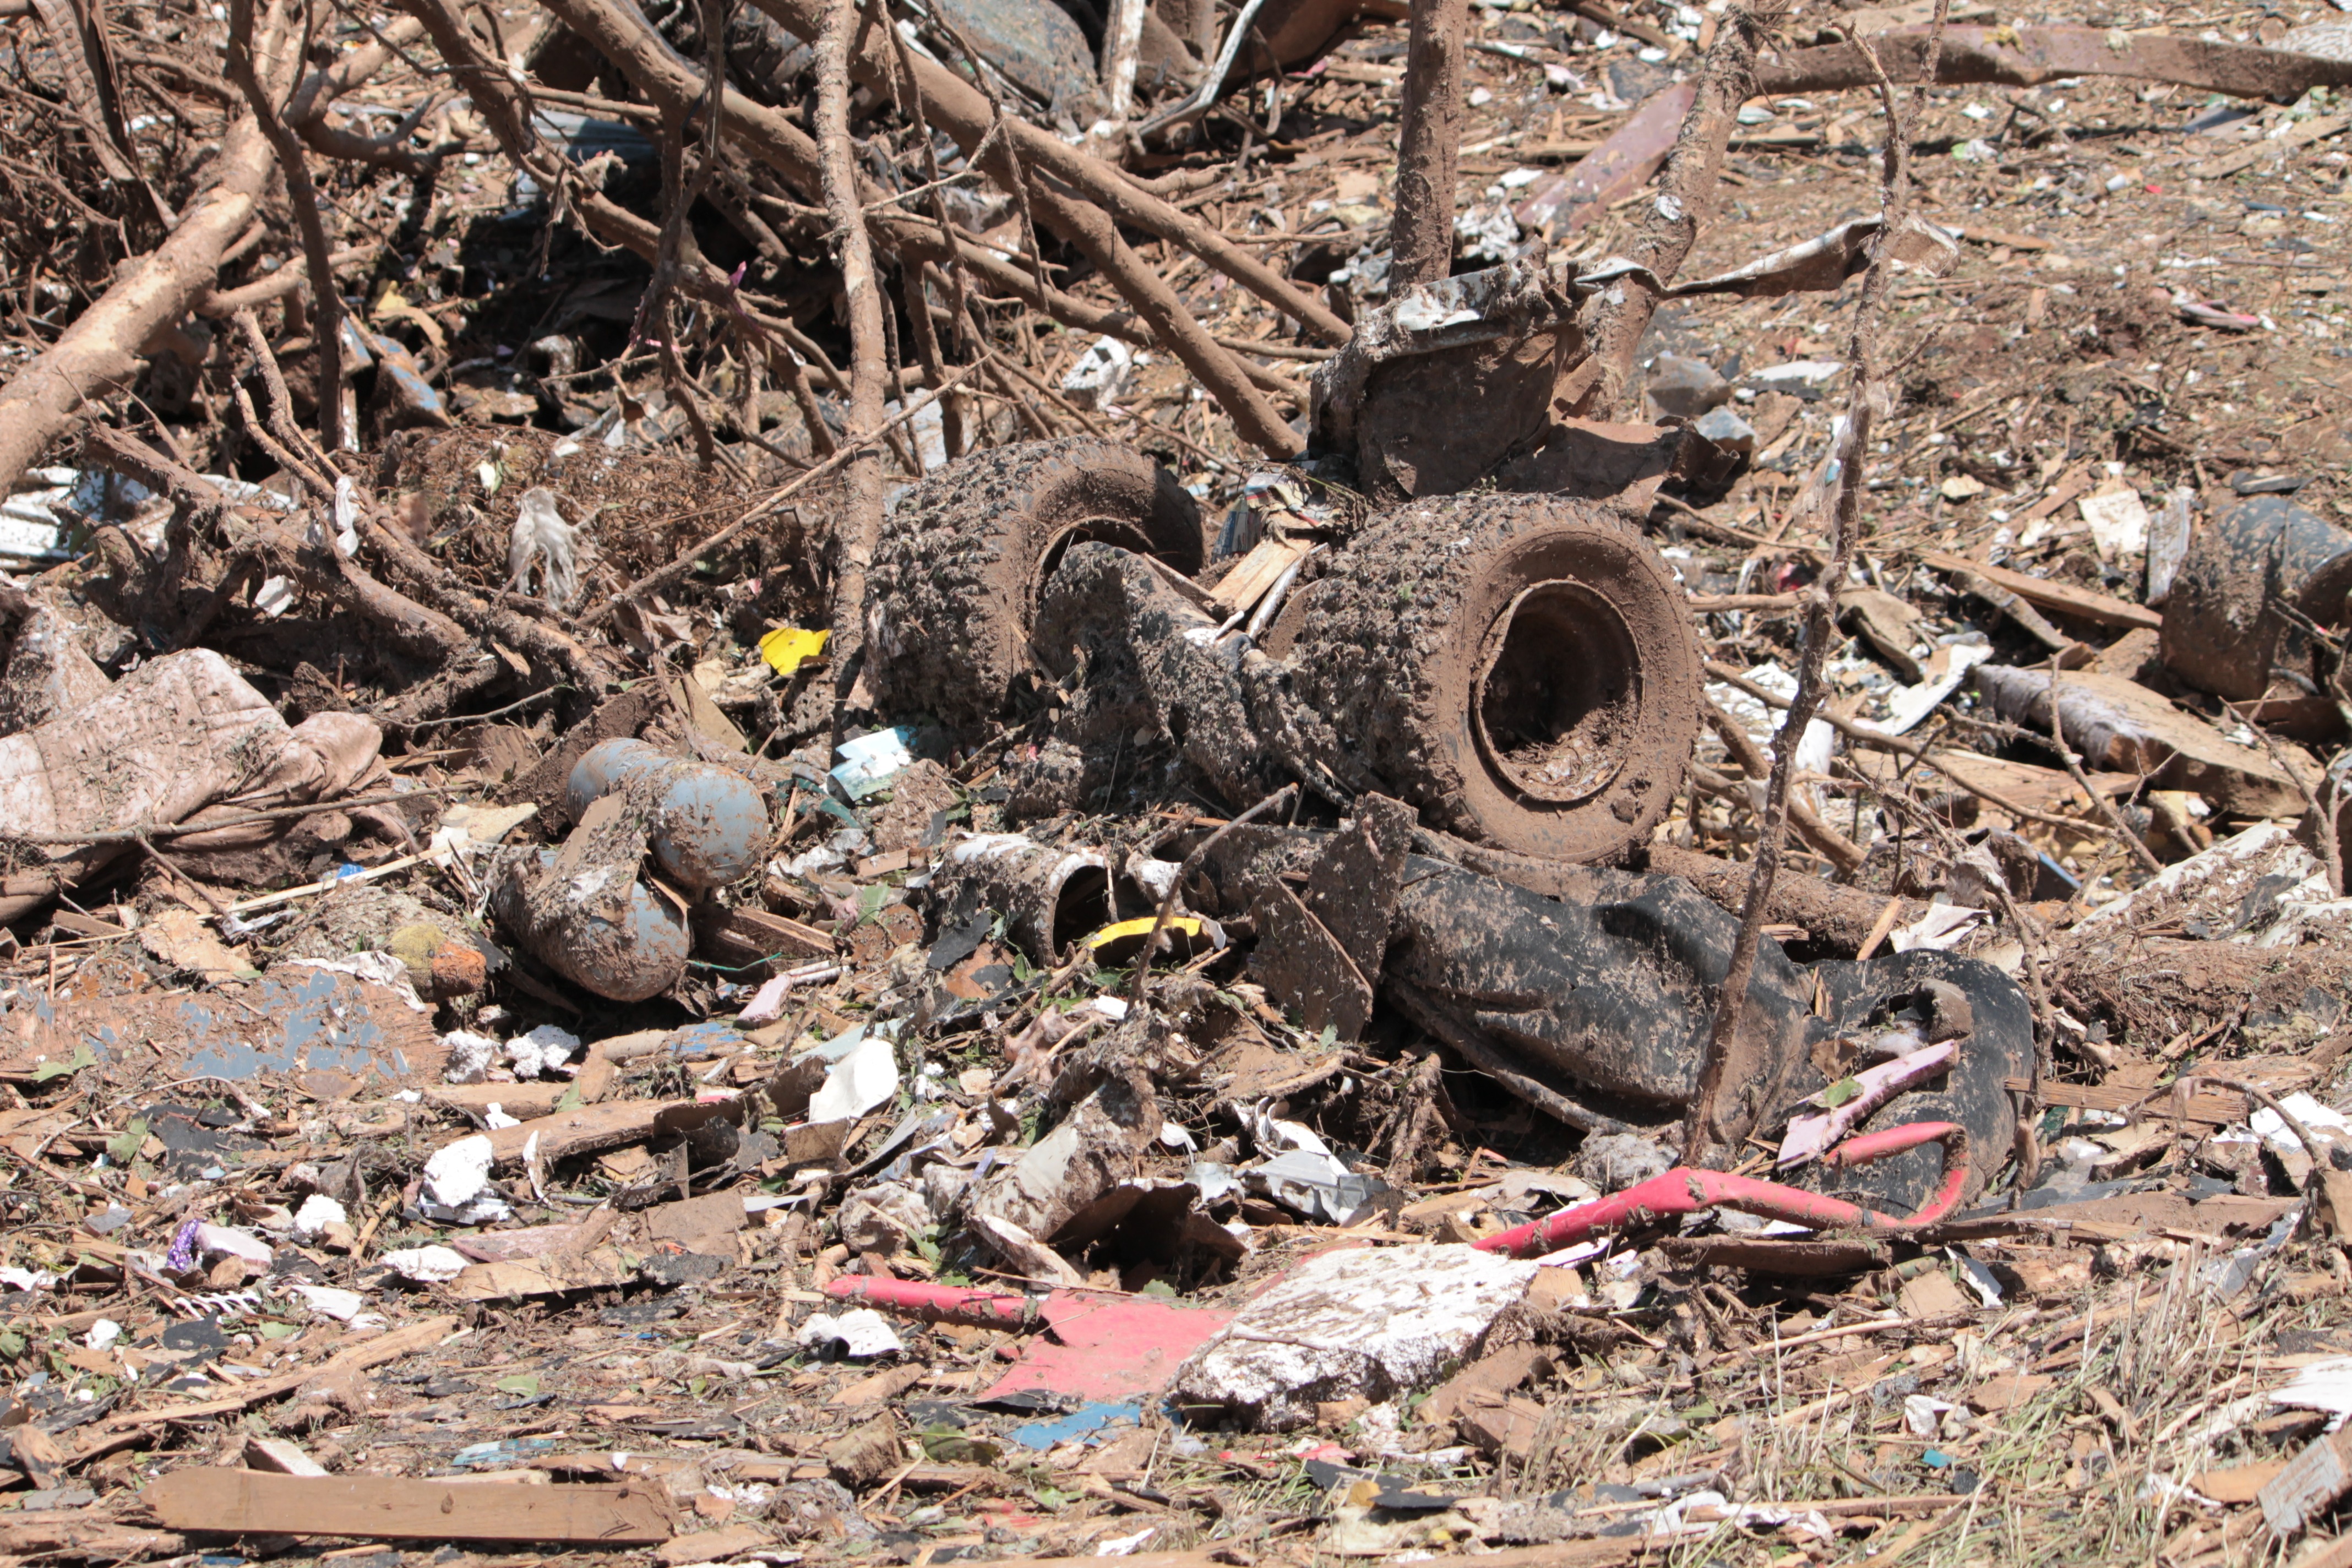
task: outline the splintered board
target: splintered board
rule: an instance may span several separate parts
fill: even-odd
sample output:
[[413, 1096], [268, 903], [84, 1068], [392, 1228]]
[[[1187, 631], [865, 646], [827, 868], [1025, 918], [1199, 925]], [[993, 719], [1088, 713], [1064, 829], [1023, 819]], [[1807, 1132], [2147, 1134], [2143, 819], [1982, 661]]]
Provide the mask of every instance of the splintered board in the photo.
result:
[[169, 1529], [231, 1533], [287, 1533], [382, 1539], [516, 1541], [626, 1546], [666, 1542], [674, 1532], [666, 1497], [655, 1484], [576, 1485], [522, 1489], [365, 1476], [311, 1478], [231, 1468], [190, 1468], [165, 1475], [141, 1494], [159, 1523]]

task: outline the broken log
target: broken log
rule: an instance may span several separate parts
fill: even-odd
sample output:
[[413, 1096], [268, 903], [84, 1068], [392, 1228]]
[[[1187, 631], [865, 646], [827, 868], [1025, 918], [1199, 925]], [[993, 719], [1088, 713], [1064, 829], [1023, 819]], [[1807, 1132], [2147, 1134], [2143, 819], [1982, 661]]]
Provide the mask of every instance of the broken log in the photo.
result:
[[[2293, 779], [2260, 750], [2231, 741], [2200, 718], [2177, 708], [2162, 696], [2120, 676], [2076, 670], [2056, 677], [2058, 719], [2066, 742], [2081, 752], [2089, 766], [2147, 776], [2158, 788], [2188, 790], [2206, 795], [2231, 813], [2252, 816], [2294, 816], [2304, 807], [2303, 795]], [[2049, 671], [1984, 664], [1973, 672], [1979, 689], [2000, 715], [2042, 736], [2050, 732], [2053, 676]]]
[[[1776, 879], [1765, 918], [1771, 923], [1801, 927], [1815, 948], [1856, 952], [1870, 934], [1885, 903], [1879, 897], [1783, 868]], [[1687, 849], [1654, 842], [1645, 852], [1649, 869], [1684, 879], [1718, 905], [1736, 912], [1741, 908], [1748, 881], [1748, 867]], [[1905, 921], [1916, 920], [1926, 905], [1918, 900], [1905, 900], [1896, 919]]]
[[[1953, 26], [1946, 29], [1935, 72], [1937, 83], [2032, 87], [2077, 76], [2126, 77], [2182, 85], [2239, 97], [2290, 101], [2315, 88], [2352, 85], [2352, 61], [2179, 36], [2133, 34], [2084, 27]], [[1759, 65], [1755, 90], [1767, 97], [1869, 87], [1878, 79], [1854, 45], [1840, 44], [1768, 57]], [[1872, 44], [1889, 79], [1899, 84], [1920, 81], [1931, 47], [1929, 30], [1881, 33]]]
[[1563, 379], [1558, 402], [1581, 416], [1612, 418], [1641, 343], [1665, 289], [1689, 254], [1702, 223], [1712, 214], [1722, 165], [1740, 106], [1755, 92], [1756, 26], [1745, 10], [1727, 10], [1706, 58], [1690, 109], [1665, 163], [1659, 195], [1651, 202], [1628, 256], [1641, 268], [1613, 281], [1591, 309], [1587, 332], [1591, 346], [1587, 360]]

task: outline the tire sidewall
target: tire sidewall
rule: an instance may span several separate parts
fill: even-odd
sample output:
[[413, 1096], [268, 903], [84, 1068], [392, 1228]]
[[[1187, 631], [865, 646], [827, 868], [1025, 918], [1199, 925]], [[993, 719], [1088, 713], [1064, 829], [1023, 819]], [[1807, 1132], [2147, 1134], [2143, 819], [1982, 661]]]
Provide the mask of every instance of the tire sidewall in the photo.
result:
[[[1697, 719], [1699, 668], [1680, 588], [1643, 540], [1620, 528], [1582, 523], [1568, 527], [1517, 519], [1510, 531], [1483, 551], [1465, 552], [1459, 626], [1477, 632], [1452, 638], [1432, 672], [1432, 705], [1417, 716], [1445, 778], [1444, 809], [1455, 828], [1499, 849], [1551, 860], [1584, 860], [1606, 856], [1643, 838], [1666, 813], [1679, 787]], [[1632, 725], [1622, 764], [1605, 786], [1573, 804], [1532, 802], [1503, 784], [1491, 770], [1477, 735], [1474, 700], [1490, 653], [1496, 622], [1527, 587], [1550, 579], [1582, 584], [1613, 604], [1622, 620], [1639, 674]]]

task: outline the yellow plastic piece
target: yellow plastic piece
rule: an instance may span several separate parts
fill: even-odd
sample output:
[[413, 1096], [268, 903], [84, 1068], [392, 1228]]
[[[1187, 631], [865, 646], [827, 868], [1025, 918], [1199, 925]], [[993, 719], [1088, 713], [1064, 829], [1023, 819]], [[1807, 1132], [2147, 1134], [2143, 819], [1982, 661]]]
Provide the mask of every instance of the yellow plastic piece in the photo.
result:
[[[1156, 917], [1143, 917], [1113, 923], [1103, 928], [1085, 940], [1088, 949], [1099, 949], [1114, 942], [1129, 937], [1148, 937], [1155, 924]], [[1171, 917], [1166, 928], [1171, 931], [1180, 931], [1188, 937], [1198, 937], [1202, 931], [1202, 923], [1196, 917]]]
[[780, 674], [790, 675], [804, 662], [822, 654], [831, 635], [829, 630], [813, 630], [780, 626], [762, 637], [758, 646], [762, 658]]

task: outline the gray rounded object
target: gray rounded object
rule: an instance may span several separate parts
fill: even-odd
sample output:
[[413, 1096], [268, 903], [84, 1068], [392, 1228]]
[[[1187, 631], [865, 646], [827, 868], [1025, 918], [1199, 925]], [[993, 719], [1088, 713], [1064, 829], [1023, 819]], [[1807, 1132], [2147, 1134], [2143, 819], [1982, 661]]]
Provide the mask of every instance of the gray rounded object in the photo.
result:
[[1153, 556], [1189, 575], [1204, 563], [1208, 542], [1198, 506], [1171, 474], [1135, 449], [1086, 436], [994, 448], [961, 460], [909, 489], [885, 524], [871, 578], [869, 641], [877, 698], [884, 711], [929, 712], [960, 728], [982, 724], [1003, 710], [1015, 680], [1034, 666], [1030, 639], [1043, 584], [1071, 543], [1093, 539]]
[[1049, 106], [1076, 113], [1080, 104], [1097, 92], [1097, 81], [1085, 33], [1066, 11], [1050, 0], [940, 0], [940, 10], [981, 55], [1019, 87]]
[[625, 786], [634, 778], [656, 771], [675, 759], [643, 741], [625, 737], [601, 742], [581, 756], [566, 780], [566, 805], [571, 817], [576, 822], [595, 800], [614, 789]]
[[2344, 619], [2347, 589], [2352, 591], [2352, 535], [2281, 495], [2259, 495], [2242, 500], [2195, 533], [2165, 604], [2159, 649], [2167, 669], [2192, 687], [2233, 700], [2256, 700], [2269, 690], [2277, 666], [2309, 670], [2312, 647], [2301, 621], [2332, 628]]
[[753, 783], [719, 765], [675, 757], [640, 741], [623, 738], [601, 742], [582, 756], [566, 781], [567, 804], [576, 820], [601, 796], [625, 789], [644, 816], [650, 849], [667, 878], [697, 893], [734, 882], [755, 870], [768, 841], [770, 824], [761, 794]]
[[1645, 839], [1675, 796], [1697, 727], [1702, 673], [1682, 590], [1654, 550], [1609, 507], [1544, 495], [1455, 495], [1405, 504], [1362, 534], [1283, 618], [1297, 693], [1432, 825], [1500, 849], [1549, 860], [1589, 862], [1614, 858]]
[[709, 763], [678, 763], [663, 776], [648, 823], [651, 849], [658, 864], [677, 880], [698, 892], [736, 882], [757, 868], [770, 835], [770, 824], [761, 793], [750, 781]]

